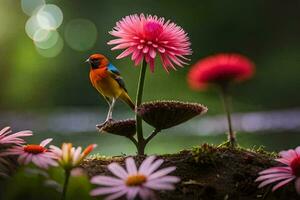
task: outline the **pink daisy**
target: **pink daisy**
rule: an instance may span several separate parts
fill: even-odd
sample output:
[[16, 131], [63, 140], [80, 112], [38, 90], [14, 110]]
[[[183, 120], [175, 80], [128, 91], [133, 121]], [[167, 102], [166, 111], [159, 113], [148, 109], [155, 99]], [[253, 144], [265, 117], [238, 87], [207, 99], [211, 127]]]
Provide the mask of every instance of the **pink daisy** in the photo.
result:
[[184, 56], [191, 55], [190, 43], [187, 34], [181, 27], [170, 21], [165, 21], [165, 19], [156, 16], [140, 14], [141, 15], [133, 15], [127, 16], [118, 22], [110, 34], [118, 38], [108, 42], [109, 45], [117, 45], [111, 50], [125, 49], [116, 59], [120, 59], [130, 55], [132, 53], [131, 58], [137, 66], [144, 59], [150, 66], [151, 71], [154, 72], [154, 65], [156, 56], [159, 55], [161, 59], [164, 69], [168, 72], [170, 68], [176, 69], [174, 65], [175, 64], [181, 67], [186, 64], [185, 60], [189, 60]]
[[168, 167], [163, 169], [157, 170], [161, 165], [164, 161], [161, 159], [155, 160], [155, 156], [148, 156], [142, 163], [138, 170], [133, 158], [130, 157], [125, 160], [126, 166], [126, 170], [122, 168], [119, 164], [115, 163], [111, 163], [108, 168], [116, 177], [111, 177], [99, 175], [92, 178], [91, 183], [103, 186], [105, 187], [96, 188], [89, 193], [93, 196], [104, 195], [109, 195], [104, 200], [112, 200], [117, 199], [126, 194], [127, 200], [132, 200], [139, 196], [142, 200], [149, 199], [155, 199], [153, 190], [174, 190], [175, 188], [174, 184], [180, 181], [179, 177], [171, 176], [167, 175], [174, 171], [177, 167]]
[[276, 183], [276, 184], [272, 189], [272, 191], [274, 191], [281, 187], [285, 186], [285, 185], [294, 180], [295, 180], [295, 187], [298, 194], [300, 194], [300, 147], [298, 147], [294, 150], [283, 151], [279, 152], [280, 158], [275, 160], [283, 164], [283, 166], [273, 167], [260, 172], [259, 174], [260, 176], [254, 181], [259, 182], [261, 182], [259, 186], [258, 185], [259, 188], [263, 187], [272, 183]]
[[36, 144], [32, 144], [20, 146], [15, 146], [7, 150], [0, 154], [0, 156], [15, 155], [19, 155], [18, 160], [19, 164], [27, 165], [28, 164], [32, 162], [33, 163], [37, 166], [41, 168], [47, 169], [50, 166], [57, 166], [57, 162], [54, 160], [57, 158], [55, 154], [44, 147], [52, 141], [51, 137], [47, 139], [43, 140], [39, 145]]
[[30, 131], [23, 131], [12, 134], [11, 134], [12, 132], [10, 127], [4, 127], [0, 132], [0, 144], [6, 144], [21, 145], [25, 143], [25, 141], [24, 140], [19, 137], [22, 137], [31, 136], [32, 134], [32, 132]]

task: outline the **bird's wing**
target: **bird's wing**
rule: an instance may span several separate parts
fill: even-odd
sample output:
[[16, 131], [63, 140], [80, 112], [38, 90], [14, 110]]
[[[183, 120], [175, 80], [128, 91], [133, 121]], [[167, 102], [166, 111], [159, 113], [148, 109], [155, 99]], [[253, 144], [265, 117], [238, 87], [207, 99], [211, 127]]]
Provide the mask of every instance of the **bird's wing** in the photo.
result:
[[114, 79], [117, 81], [121, 88], [122, 88], [127, 92], [128, 92], [126, 88], [124, 80], [123, 81], [122, 77], [119, 76]]
[[119, 70], [114, 66], [115, 65], [109, 64], [107, 68], [108, 71], [113, 79], [117, 81], [121, 88], [123, 88], [127, 93], [127, 91], [124, 80], [122, 78], [120, 75], [120, 74]]
[[111, 63], [107, 66], [108, 70], [117, 75], [120, 75], [120, 71], [112, 64]]

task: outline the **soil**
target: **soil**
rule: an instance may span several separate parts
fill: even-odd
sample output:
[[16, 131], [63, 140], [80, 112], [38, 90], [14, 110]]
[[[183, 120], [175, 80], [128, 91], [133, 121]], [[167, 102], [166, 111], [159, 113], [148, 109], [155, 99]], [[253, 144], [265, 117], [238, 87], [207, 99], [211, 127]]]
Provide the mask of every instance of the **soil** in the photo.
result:
[[[175, 154], [159, 155], [158, 157], [163, 158], [165, 161], [162, 167], [173, 166], [177, 167], [176, 171], [172, 174], [181, 178], [181, 182], [176, 185], [176, 190], [173, 191], [157, 192], [158, 199], [167, 200], [221, 200], [250, 200], [254, 199], [263, 200], [295, 200], [300, 198], [295, 191], [293, 183], [274, 192], [271, 191], [271, 186], [260, 189], [257, 188], [258, 184], [253, 181], [258, 177], [258, 172], [270, 167], [278, 165], [274, 160], [277, 154], [265, 152], [261, 149], [252, 150], [240, 148], [232, 148], [224, 146], [218, 147], [205, 144], [190, 150], [185, 150]], [[96, 175], [112, 175], [107, 169], [107, 165], [113, 162], [117, 162], [124, 166], [124, 160], [126, 156], [118, 157], [96, 157], [86, 160], [82, 165], [90, 177]], [[145, 156], [135, 156], [136, 163], [141, 163]]]

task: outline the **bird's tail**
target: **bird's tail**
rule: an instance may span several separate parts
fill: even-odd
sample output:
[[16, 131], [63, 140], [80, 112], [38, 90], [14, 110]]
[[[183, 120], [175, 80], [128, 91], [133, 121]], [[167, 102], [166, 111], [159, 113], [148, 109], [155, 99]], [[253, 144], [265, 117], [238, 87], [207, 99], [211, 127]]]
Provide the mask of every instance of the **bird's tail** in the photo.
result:
[[131, 107], [132, 110], [135, 110], [135, 105], [132, 101], [128, 94], [125, 92], [124, 92], [120, 95], [119, 99], [120, 98]]

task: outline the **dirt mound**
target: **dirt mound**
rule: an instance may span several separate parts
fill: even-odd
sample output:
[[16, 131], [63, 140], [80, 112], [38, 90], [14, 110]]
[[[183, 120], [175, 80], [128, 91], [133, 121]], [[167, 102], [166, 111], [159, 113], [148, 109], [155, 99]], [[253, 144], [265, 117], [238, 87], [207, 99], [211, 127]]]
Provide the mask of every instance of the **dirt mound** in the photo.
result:
[[[217, 147], [205, 144], [199, 147], [196, 147], [191, 150], [185, 150], [175, 154], [160, 155], [159, 157], [165, 160], [163, 167], [172, 166], [178, 167], [173, 174], [181, 178], [181, 182], [177, 184], [176, 190], [158, 193], [159, 199], [190, 200], [231, 200], [250, 200], [254, 199], [277, 200], [289, 200], [300, 199], [295, 191], [292, 183], [287, 187], [281, 189], [273, 193], [271, 191], [271, 187], [267, 187], [262, 189], [257, 189], [258, 184], [253, 181], [258, 177], [258, 172], [262, 170], [278, 164], [274, 160], [276, 154], [266, 152], [260, 149], [252, 150], [240, 148], [234, 149], [225, 146]], [[99, 174], [106, 175], [111, 175], [106, 166], [112, 162], [117, 162], [123, 165], [125, 157], [97, 157], [86, 160], [82, 165], [90, 177]], [[135, 156], [135, 160], [139, 163], [145, 158], [142, 156]]]

